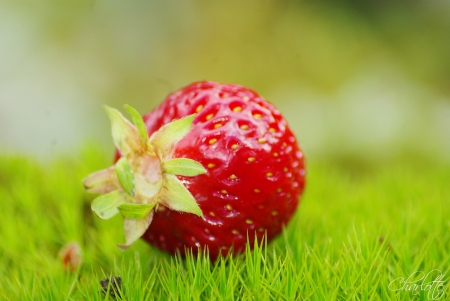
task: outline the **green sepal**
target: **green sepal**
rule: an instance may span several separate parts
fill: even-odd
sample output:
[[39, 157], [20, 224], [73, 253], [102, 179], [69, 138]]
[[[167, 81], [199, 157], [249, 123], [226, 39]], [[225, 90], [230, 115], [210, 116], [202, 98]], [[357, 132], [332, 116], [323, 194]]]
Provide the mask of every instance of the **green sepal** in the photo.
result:
[[186, 176], [195, 176], [206, 173], [206, 169], [198, 162], [194, 160], [186, 158], [176, 158], [174, 159], [170, 159], [163, 162], [163, 170], [168, 174], [172, 174]]
[[123, 191], [116, 191], [118, 190], [102, 195], [93, 200], [91, 207], [92, 211], [94, 211], [99, 218], [104, 219], [108, 219], [114, 216], [119, 212], [118, 207], [126, 203], [134, 201], [128, 194]]
[[151, 211], [155, 206], [157, 204], [140, 204], [126, 203], [118, 207], [119, 212], [126, 218], [133, 219], [142, 219], [149, 215]]
[[148, 228], [153, 218], [154, 212], [153, 209], [145, 218], [141, 219], [131, 219], [125, 218], [124, 223], [124, 228], [126, 241], [125, 244], [119, 244], [118, 247], [125, 249], [127, 248], [142, 236]]
[[166, 179], [164, 185], [161, 192], [159, 196], [161, 204], [166, 206], [173, 210], [182, 212], [191, 213], [199, 216], [203, 218], [203, 214], [195, 199], [192, 195], [187, 189], [175, 175], [166, 175]]
[[120, 184], [118, 181], [117, 174], [114, 166], [95, 172], [89, 175], [83, 181], [84, 188], [87, 192], [92, 193], [105, 194], [120, 189]]
[[127, 156], [128, 154], [132, 153], [142, 148], [139, 141], [138, 133], [136, 127], [132, 124], [117, 110], [108, 106], [104, 105], [104, 108], [108, 115], [111, 123], [112, 132], [113, 140], [115, 145], [119, 150], [123, 156]]
[[125, 107], [129, 112], [132, 118], [132, 120], [137, 129], [140, 141], [142, 147], [145, 147], [148, 140], [148, 134], [147, 129], [143, 120], [141, 116], [136, 109], [135, 109], [129, 105], [125, 104]]
[[163, 126], [156, 132], [152, 136], [149, 141], [150, 147], [151, 149], [155, 149], [156, 154], [160, 157], [160, 159], [166, 158], [171, 156], [175, 147], [176, 143], [179, 141], [190, 131], [195, 114], [193, 114], [188, 116], [171, 122]]
[[125, 192], [127, 192], [130, 196], [134, 196], [135, 185], [134, 184], [134, 175], [131, 167], [126, 157], [122, 157], [116, 162], [115, 167], [118, 179], [121, 185]]

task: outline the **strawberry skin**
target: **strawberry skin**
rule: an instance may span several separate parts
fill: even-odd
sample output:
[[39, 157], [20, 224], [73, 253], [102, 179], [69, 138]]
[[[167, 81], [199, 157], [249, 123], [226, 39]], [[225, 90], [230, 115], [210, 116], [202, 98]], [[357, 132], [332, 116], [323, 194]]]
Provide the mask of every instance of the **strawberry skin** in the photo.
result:
[[283, 226], [288, 223], [297, 207], [305, 185], [305, 172], [304, 157], [295, 137], [283, 117], [274, 107], [255, 92], [239, 85], [210, 82], [194, 83], [168, 96], [164, 102], [153, 111], [143, 116], [149, 135], [171, 121], [196, 113], [191, 130], [175, 147], [174, 157], [189, 158], [199, 162], [206, 168], [208, 173], [194, 177], [177, 176], [195, 198], [204, 215], [204, 219], [195, 215], [170, 210], [163, 206], [159, 206], [154, 215], [153, 220], [143, 238], [151, 244], [167, 252], [185, 254], [186, 249], [192, 249], [194, 254], [207, 248], [212, 260], [216, 259], [220, 254], [225, 255], [231, 252], [236, 254], [246, 249], [247, 236], [252, 247], [256, 235], [259, 242], [266, 233], [268, 242], [281, 232]]

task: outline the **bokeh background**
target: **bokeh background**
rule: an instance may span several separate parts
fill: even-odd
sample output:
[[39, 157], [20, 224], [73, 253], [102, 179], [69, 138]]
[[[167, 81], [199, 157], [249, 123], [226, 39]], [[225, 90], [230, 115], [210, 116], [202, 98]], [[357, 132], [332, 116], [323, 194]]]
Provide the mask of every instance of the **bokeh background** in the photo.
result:
[[241, 84], [256, 90], [284, 113], [309, 158], [331, 157], [381, 160], [401, 156], [405, 153], [450, 160], [450, 2], [443, 0], [360, 0], [329, 1], [269, 0], [113, 1], [0, 1], [0, 153], [19, 153], [46, 161], [60, 154], [75, 155], [87, 142], [94, 142], [112, 153], [113, 147], [107, 118], [100, 105], [105, 103], [119, 108], [127, 102], [143, 113], [152, 109], [169, 93], [192, 82], [204, 79]]

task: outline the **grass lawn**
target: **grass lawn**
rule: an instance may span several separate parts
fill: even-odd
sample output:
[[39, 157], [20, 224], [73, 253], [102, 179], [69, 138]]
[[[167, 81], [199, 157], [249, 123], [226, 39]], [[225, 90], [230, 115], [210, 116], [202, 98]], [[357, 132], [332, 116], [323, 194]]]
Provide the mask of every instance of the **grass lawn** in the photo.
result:
[[[120, 215], [108, 221], [99, 220], [90, 211], [91, 196], [82, 191], [81, 179], [91, 172], [110, 165], [110, 158], [95, 148], [86, 148], [78, 158], [55, 159], [46, 165], [38, 164], [27, 158], [6, 155], [0, 156], [0, 240], [0, 300], [108, 300], [100, 285], [102, 279], [113, 276], [120, 276], [122, 281], [121, 294], [125, 300], [402, 300], [448, 300], [450, 296], [450, 166], [433, 159], [410, 155], [386, 162], [375, 162], [350, 158], [331, 158], [324, 160], [308, 161], [307, 189], [297, 213], [283, 234], [267, 246], [257, 247], [254, 252], [212, 263], [204, 257], [181, 259], [165, 254], [140, 241], [124, 252], [115, 246], [124, 239]], [[77, 241], [82, 247], [83, 263], [77, 271], [72, 273], [63, 270], [58, 252], [67, 242]], [[412, 276], [407, 283], [401, 280]]]

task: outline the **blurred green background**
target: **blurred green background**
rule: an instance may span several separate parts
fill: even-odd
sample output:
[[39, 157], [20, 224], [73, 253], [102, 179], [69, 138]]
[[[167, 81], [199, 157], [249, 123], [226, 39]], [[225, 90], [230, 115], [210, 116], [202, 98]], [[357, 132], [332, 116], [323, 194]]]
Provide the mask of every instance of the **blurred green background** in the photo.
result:
[[271, 0], [225, 1], [38, 1], [0, 1], [0, 152], [16, 152], [46, 160], [58, 154], [67, 153], [75, 155], [86, 141], [95, 141], [111, 152], [113, 147], [107, 118], [101, 107], [103, 103], [118, 107], [126, 103], [133, 105], [142, 113], [151, 110], [169, 93], [192, 82], [204, 79], [241, 84], [256, 90], [284, 113], [309, 158], [333, 157], [387, 159], [406, 153], [450, 159], [450, 2], [442, 0], [318, 1]]

